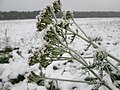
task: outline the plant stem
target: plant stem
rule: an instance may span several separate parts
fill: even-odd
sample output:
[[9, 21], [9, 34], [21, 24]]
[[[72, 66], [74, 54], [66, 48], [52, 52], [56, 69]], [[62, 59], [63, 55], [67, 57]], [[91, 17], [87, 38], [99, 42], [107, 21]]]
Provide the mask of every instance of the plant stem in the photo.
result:
[[116, 67], [110, 62], [109, 63], [108, 59], [105, 59], [107, 62], [117, 70], [120, 72], [120, 70]]
[[[74, 57], [76, 61], [80, 62], [82, 65], [86, 66], [88, 70], [92, 73], [101, 81], [101, 78], [92, 70], [88, 67], [89, 66], [83, 63], [83, 62], [73, 55], [71, 56]], [[71, 50], [73, 50], [69, 48], [69, 47], [65, 47], [67, 48]], [[81, 59], [83, 59], [82, 57]]]
[[94, 84], [98, 84], [95, 82], [84, 81], [74, 80], [62, 79], [55, 78], [51, 78], [45, 77], [44, 79], [54, 80], [61, 81], [72, 82], [81, 83]]
[[[96, 43], [92, 41], [90, 41], [86, 39], [82, 36], [70, 29], [67, 30], [75, 34], [82, 39], [88, 43], [89, 43], [94, 46], [98, 48], [101, 46]], [[105, 53], [107, 53], [109, 57], [113, 59], [119, 63], [120, 63], [120, 59], [114, 56], [108, 52]]]
[[66, 29], [76, 35], [82, 39], [87, 42], [89, 42], [89, 40], [88, 40], [82, 36], [75, 32], [69, 28], [70, 29]]
[[57, 24], [58, 21], [54, 12], [51, 6], [50, 5], [50, 9], [53, 16]]
[[[71, 54], [73, 53], [68, 53], [73, 57], [74, 57], [76, 61], [80, 62], [82, 65], [86, 66], [89, 71], [94, 75], [101, 81], [102, 81], [100, 77], [91, 69], [88, 67], [88, 65], [84, 59], [85, 58], [83, 58], [76, 52], [67, 46], [62, 43], [57, 35], [58, 38], [58, 39], [62, 45], [68, 49], [68, 50], [73, 52], [74, 53], [79, 56], [80, 59], [82, 59], [82, 61], [78, 59], [78, 58], [73, 55]], [[111, 87], [107, 86], [109, 85], [103, 84], [110, 90], [112, 90]], [[82, 62], [83, 60], [84, 62], [85, 63]], [[56, 32], [56, 36], [57, 34]]]
[[106, 86], [109, 90], [114, 90], [106, 84], [105, 83], [102, 85]]
[[[76, 54], [75, 55], [77, 55], [80, 59], [82, 59], [81, 63], [84, 65], [88, 65], [87, 62], [83, 59], [83, 57], [80, 56], [77, 52], [74, 51], [74, 50], [65, 45], [62, 42], [61, 43], [64, 47]], [[84, 61], [82, 62], [82, 61]], [[83, 62], [85, 62], [83, 63]]]
[[90, 41], [90, 39], [86, 34], [79, 26], [75, 21], [72, 17], [72, 19], [73, 23], [77, 26], [80, 31], [84, 34], [86, 38]]
[[[74, 55], [72, 55], [73, 54], [68, 52], [70, 55], [75, 58], [75, 60], [76, 60], [81, 63], [82, 65], [86, 66], [99, 80], [102, 81], [101, 78], [95, 72], [89, 68], [87, 62], [84, 60], [84, 58], [81, 57], [77, 52], [75, 52], [75, 51], [64, 44], [61, 41], [57, 33], [55, 32], [56, 35], [59, 41], [64, 47], [67, 48], [69, 51], [72, 51], [74, 54], [76, 54], [79, 58], [82, 59], [82, 61], [80, 60], [76, 57]], [[55, 31], [55, 30], [54, 30]], [[83, 62], [82, 62], [83, 61]]]

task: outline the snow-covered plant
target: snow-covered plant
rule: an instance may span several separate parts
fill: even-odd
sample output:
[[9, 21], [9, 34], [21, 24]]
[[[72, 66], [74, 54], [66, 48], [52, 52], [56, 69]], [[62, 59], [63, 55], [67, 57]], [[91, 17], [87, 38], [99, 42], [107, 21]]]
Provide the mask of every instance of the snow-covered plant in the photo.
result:
[[[86, 83], [90, 85], [93, 85], [93, 88], [90, 90], [98, 90], [103, 86], [105, 86], [108, 90], [119, 89], [120, 89], [120, 85], [119, 83], [120, 77], [119, 79], [120, 73], [119, 68], [113, 64], [108, 60], [109, 57], [115, 60], [115, 62], [116, 62], [120, 63], [120, 60], [107, 52], [105, 49], [101, 49], [99, 45], [100, 43], [97, 44], [96, 42], [98, 41], [102, 41], [103, 40], [99, 37], [97, 37], [93, 39], [88, 36], [79, 26], [76, 22], [75, 22], [73, 13], [70, 11], [63, 12], [61, 9], [61, 5], [60, 0], [58, 0], [54, 2], [52, 6], [47, 6], [37, 17], [38, 20], [37, 25], [38, 32], [44, 32], [45, 34], [43, 37], [44, 41], [45, 39], [44, 47], [37, 50], [38, 51], [33, 52], [33, 56], [30, 57], [30, 61], [29, 64], [30, 66], [35, 64], [39, 63], [40, 74], [37, 74], [33, 72], [32, 71], [30, 77], [29, 75], [29, 80], [30, 82], [34, 82], [39, 85], [45, 85], [46, 81], [46, 79], [50, 79], [52, 82], [52, 83], [49, 84], [49, 86], [48, 90], [58, 90], [59, 88], [56, 89], [57, 86], [54, 84], [53, 81], [65, 81], [82, 83]], [[52, 78], [50, 78], [46, 77], [43, 71], [43, 69], [44, 69], [48, 66], [54, 61], [58, 61], [59, 60], [66, 60], [66, 64], [70, 62], [74, 63], [74, 61], [76, 61], [82, 65], [81, 69], [85, 72], [81, 75], [85, 76], [84, 79], [84, 80], [79, 81], [62, 79]], [[76, 38], [77, 37], [78, 37], [85, 41], [89, 44], [87, 50], [92, 46], [96, 49], [96, 50], [93, 56], [93, 61], [90, 62], [90, 63], [86, 61], [86, 59], [79, 54], [78, 51], [75, 50], [70, 47], [70, 46], [74, 41]], [[112, 82], [112, 85], [115, 87], [112, 87], [108, 84], [111, 83], [104, 78], [107, 76], [108, 76]], [[57, 19], [56, 15], [58, 13], [62, 13], [63, 15], [64, 16], [60, 19]], [[77, 25], [75, 26], [79, 29], [73, 30], [71, 27], [72, 24]], [[55, 70], [59, 69], [55, 66], [52, 68]], [[80, 35], [79, 32], [80, 30], [83, 34], [84, 35]], [[50, 89], [53, 85], [54, 88]], [[65, 57], [66, 53], [68, 55]]]
[[11, 51], [12, 53], [12, 47], [8, 44], [9, 42], [9, 38], [7, 34], [9, 33], [7, 31], [9, 30], [5, 29], [5, 33], [4, 42], [4, 48], [0, 48], [0, 62], [1, 64], [5, 63], [9, 63], [9, 58], [12, 58]]
[[5, 36], [4, 40], [5, 38], [4, 42], [5, 46], [4, 44], [4, 48], [0, 48], [0, 90], [10, 90], [10, 86], [13, 84], [19, 83], [19, 82], [24, 80], [25, 79], [24, 75], [18, 75], [18, 76], [13, 78], [9, 78], [9, 75], [7, 78], [9, 79], [7, 81], [2, 78], [3, 77], [5, 76], [3, 75], [5, 71], [5, 69], [4, 65], [8, 65], [10, 62], [10, 60], [13, 60], [14, 61], [12, 52], [15, 51], [16, 51], [17, 54], [19, 51], [18, 49], [20, 48], [16, 48], [15, 46], [15, 48], [11, 46], [9, 42], [9, 38], [7, 34], [8, 34], [7, 30], [5, 30]]
[[2, 49], [0, 52], [0, 62], [1, 64], [5, 63], [9, 63], [9, 58], [12, 58], [12, 53], [11, 55], [12, 49], [11, 47], [5, 47], [3, 51]]

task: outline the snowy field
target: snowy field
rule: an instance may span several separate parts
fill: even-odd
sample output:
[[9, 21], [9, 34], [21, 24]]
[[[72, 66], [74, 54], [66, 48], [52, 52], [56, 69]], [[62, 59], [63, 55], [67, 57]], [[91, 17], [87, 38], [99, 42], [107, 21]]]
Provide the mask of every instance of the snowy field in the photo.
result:
[[[8, 82], [7, 82], [9, 78], [14, 78], [18, 76], [18, 74], [25, 74], [26, 78], [32, 70], [38, 72], [38, 65], [35, 65], [31, 67], [28, 66], [28, 59], [30, 55], [29, 53], [28, 55], [28, 51], [32, 49], [34, 52], [35, 48], [41, 48], [43, 44], [43, 39], [42, 37], [44, 33], [37, 32], [36, 23], [38, 21], [34, 20], [12, 20], [6, 21], [8, 20], [5, 21], [0, 21], [0, 49], [4, 48], [5, 44], [5, 31], [7, 31], [8, 43], [10, 45], [13, 47], [19, 47], [20, 49], [22, 57], [17, 54], [16, 51], [12, 52], [14, 60], [12, 59], [10, 59], [10, 63], [8, 64], [3, 64], [5, 65], [0, 64], [0, 78], [5, 82], [4, 87], [10, 87], [10, 90], [46, 90], [46, 88], [42, 86], [38, 86], [34, 84], [27, 84], [27, 79], [17, 84], [13, 85]], [[117, 56], [119, 59], [120, 57], [120, 18], [82, 18], [80, 19], [75, 19], [76, 21], [79, 25], [87, 34], [89, 36], [94, 38], [95, 37], [101, 37], [102, 39], [101, 45], [106, 48], [107, 52], [109, 52], [115, 56]], [[66, 61], [57, 61], [55, 62], [54, 62], [50, 65], [44, 71], [47, 77], [56, 78], [68, 79], [77, 80], [82, 80], [80, 79], [84, 77], [80, 77], [82, 72], [79, 68], [80, 68], [80, 64], [79, 64], [76, 62], [72, 64], [68, 63], [67, 65], [63, 65], [63, 63]], [[60, 90], [91, 90], [92, 86], [85, 84], [69, 82], [66, 82], [58, 81]], [[87, 44], [83, 41], [78, 38], [77, 38], [71, 47], [72, 48], [80, 53], [84, 53], [83, 57], [88, 56], [92, 56], [92, 54], [94, 51], [91, 47], [91, 50], [87, 52], [83, 51]], [[58, 66], [59, 69], [57, 70], [53, 70], [53, 66], [55, 65]], [[104, 88], [106, 87], [102, 87], [101, 90], [108, 90]], [[2, 87], [2, 83], [0, 83], [0, 88]], [[67, 72], [63, 73], [63, 71], [64, 70]], [[74, 26], [73, 24], [73, 28], [76, 28]]]

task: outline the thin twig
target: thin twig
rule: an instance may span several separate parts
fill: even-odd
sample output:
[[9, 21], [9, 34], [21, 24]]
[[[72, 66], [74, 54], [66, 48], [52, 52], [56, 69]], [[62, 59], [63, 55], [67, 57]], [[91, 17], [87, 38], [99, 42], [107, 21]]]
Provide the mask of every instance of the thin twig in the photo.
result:
[[76, 80], [72, 80], [68, 79], [70, 80], [66, 79], [62, 79], [56, 78], [51, 78], [45, 77], [45, 79], [54, 80], [61, 81], [72, 82], [81, 83], [94, 84], [98, 84], [95, 82], [83, 81]]

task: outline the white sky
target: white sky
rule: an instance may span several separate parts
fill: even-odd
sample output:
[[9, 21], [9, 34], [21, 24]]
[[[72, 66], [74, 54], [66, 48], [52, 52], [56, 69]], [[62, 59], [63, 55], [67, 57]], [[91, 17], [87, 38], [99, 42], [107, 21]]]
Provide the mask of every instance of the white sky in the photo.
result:
[[[61, 1], [63, 5], [63, 9], [66, 10], [68, 9], [78, 11], [120, 11], [120, 0], [61, 0]], [[15, 11], [13, 10], [22, 11], [30, 11], [37, 10], [41, 10], [47, 5], [51, 5], [52, 2], [56, 0], [0, 0], [0, 10], [3, 11]]]

